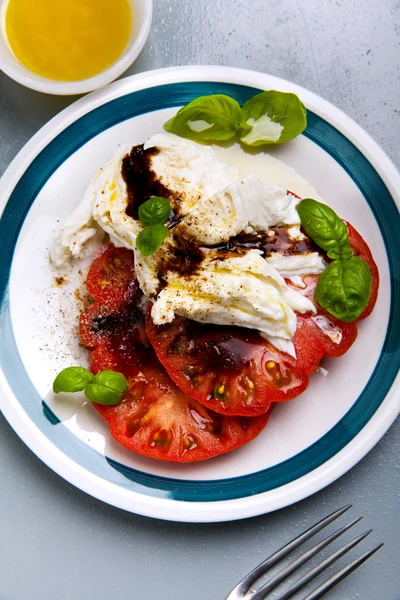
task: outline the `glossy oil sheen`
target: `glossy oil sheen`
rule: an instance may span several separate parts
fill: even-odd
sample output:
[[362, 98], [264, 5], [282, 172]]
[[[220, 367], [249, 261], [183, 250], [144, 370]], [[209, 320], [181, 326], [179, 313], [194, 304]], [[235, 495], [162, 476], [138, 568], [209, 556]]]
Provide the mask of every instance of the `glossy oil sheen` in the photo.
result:
[[94, 76], [111, 66], [122, 54], [127, 44], [132, 28], [132, 16], [129, 0], [10, 0], [6, 10], [5, 23], [6, 36], [11, 49], [17, 59], [30, 70], [48, 79], [62, 81], [78, 81]]

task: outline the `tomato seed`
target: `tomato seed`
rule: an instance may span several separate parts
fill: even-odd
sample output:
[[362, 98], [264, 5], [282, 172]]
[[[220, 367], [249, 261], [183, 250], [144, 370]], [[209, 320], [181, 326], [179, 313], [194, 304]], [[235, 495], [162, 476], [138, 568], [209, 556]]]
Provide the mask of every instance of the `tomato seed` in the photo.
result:
[[172, 440], [172, 431], [163, 429], [158, 432], [154, 434], [153, 439], [151, 445], [153, 448], [156, 444], [157, 445], [161, 446], [163, 449], [167, 449], [170, 445]]
[[245, 378], [245, 382], [247, 386], [250, 390], [254, 390], [255, 386], [253, 381], [251, 380], [246, 376]]
[[126, 435], [130, 437], [133, 437], [139, 428], [141, 420], [142, 419], [136, 419], [131, 421], [127, 424], [126, 431]]
[[194, 438], [191, 436], [186, 436], [183, 441], [184, 446], [185, 450], [188, 450], [193, 449], [197, 447], [197, 445]]
[[226, 399], [227, 395], [225, 385], [223, 382], [222, 384], [218, 383], [214, 388], [213, 393], [213, 398], [217, 399], [222, 401]]

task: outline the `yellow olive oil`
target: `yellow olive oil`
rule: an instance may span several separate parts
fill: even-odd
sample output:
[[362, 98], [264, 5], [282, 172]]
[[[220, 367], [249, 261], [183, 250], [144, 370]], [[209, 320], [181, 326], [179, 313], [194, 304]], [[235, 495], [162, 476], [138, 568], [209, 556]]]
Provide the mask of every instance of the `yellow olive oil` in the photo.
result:
[[46, 78], [61, 81], [77, 81], [96, 75], [111, 66], [122, 54], [128, 42], [132, 29], [133, 17], [129, 0], [9, 0], [5, 15], [5, 32], [10, 47], [16, 58], [28, 69]]

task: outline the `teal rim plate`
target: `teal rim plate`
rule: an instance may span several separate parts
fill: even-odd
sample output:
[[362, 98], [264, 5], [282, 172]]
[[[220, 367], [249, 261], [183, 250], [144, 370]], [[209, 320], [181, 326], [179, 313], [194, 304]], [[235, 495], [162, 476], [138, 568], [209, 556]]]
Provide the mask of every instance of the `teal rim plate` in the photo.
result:
[[[227, 521], [257, 515], [286, 506], [320, 490], [346, 472], [375, 445], [399, 413], [400, 265], [398, 250], [400, 174], [377, 144], [344, 113], [305, 89], [265, 74], [223, 67], [187, 67], [155, 71], [127, 78], [78, 101], [49, 122], [19, 153], [0, 181], [0, 333], [0, 404], [2, 412], [18, 435], [47, 465], [77, 487], [106, 502], [132, 512], [158, 518], [191, 522]], [[162, 128], [162, 123], [179, 107], [198, 96], [219, 92], [231, 95], [242, 103], [263, 88], [297, 92], [308, 109], [308, 127], [300, 138], [272, 151], [273, 156], [297, 170], [338, 212], [358, 229], [371, 247], [382, 277], [379, 298], [374, 314], [359, 326], [359, 338], [344, 358], [325, 362], [323, 370], [311, 378], [309, 390], [302, 397], [277, 409], [265, 431], [248, 446], [223, 457], [195, 465], [171, 465], [136, 456], [114, 443], [90, 406], [82, 402], [65, 409], [49, 390], [58, 365], [74, 364], [79, 350], [73, 327], [65, 330], [66, 313], [73, 304], [73, 273], [69, 287], [55, 286], [47, 259], [48, 247], [59, 225], [76, 204], [94, 172], [112, 154], [118, 143], [139, 143]], [[77, 307], [71, 310], [70, 323], [76, 322]]]

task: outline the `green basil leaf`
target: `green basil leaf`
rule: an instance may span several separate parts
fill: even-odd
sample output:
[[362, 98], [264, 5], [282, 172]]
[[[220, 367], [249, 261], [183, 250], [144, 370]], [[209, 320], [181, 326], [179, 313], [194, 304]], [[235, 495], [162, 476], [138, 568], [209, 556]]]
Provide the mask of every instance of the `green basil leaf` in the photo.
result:
[[297, 95], [292, 93], [288, 93], [271, 90], [261, 93], [251, 98], [243, 105], [242, 110], [243, 128], [241, 136], [241, 141], [246, 144], [252, 146], [256, 146], [264, 144], [277, 144], [293, 139], [302, 133], [306, 127], [307, 123], [306, 110]]
[[160, 246], [168, 234], [168, 227], [159, 224], [144, 228], [136, 238], [136, 245], [139, 250], [143, 256], [148, 256], [154, 253]]
[[119, 393], [123, 396], [126, 393], [128, 385], [127, 381], [125, 377], [122, 373], [110, 370], [105, 370], [96, 374], [94, 379], [95, 383], [102, 385]]
[[315, 292], [315, 298], [320, 305], [333, 315], [342, 321], [347, 322], [355, 321], [362, 313], [368, 303], [371, 289], [371, 275], [368, 265], [361, 259], [354, 255], [346, 260], [335, 260], [329, 264], [320, 276], [318, 282]]
[[94, 382], [89, 384], [85, 390], [85, 394], [88, 399], [94, 402], [105, 405], [114, 406], [120, 403], [127, 390], [128, 386], [126, 379], [122, 373], [106, 370], [98, 373], [94, 378]]
[[179, 110], [177, 114], [164, 124], [164, 130], [174, 133], [182, 137], [189, 138], [200, 141], [210, 142], [230, 139], [240, 130], [242, 114], [240, 106], [237, 101], [230, 97], [222, 94], [214, 94], [216, 95], [202, 96], [197, 98]]
[[55, 379], [53, 385], [53, 389], [54, 393], [67, 392], [76, 392], [85, 390], [88, 384], [94, 380], [94, 375], [89, 371], [87, 369], [80, 366], [72, 366], [66, 368], [59, 373]]
[[85, 394], [88, 399], [93, 402], [110, 406], [116, 406], [121, 402], [122, 398], [121, 394], [113, 390], [96, 383], [90, 383], [85, 390]]
[[159, 224], [164, 224], [168, 220], [171, 210], [171, 208], [169, 200], [165, 198], [154, 196], [139, 206], [139, 219], [144, 225], [149, 226]]
[[353, 252], [351, 248], [352, 247], [347, 247], [345, 246], [341, 248], [331, 248], [327, 253], [328, 257], [332, 259], [341, 260], [345, 260], [351, 258], [352, 255], [353, 257]]
[[333, 259], [348, 258], [351, 256], [350, 243], [346, 225], [330, 207], [313, 199], [308, 198], [301, 201], [296, 208], [301, 220], [302, 225], [310, 238], [321, 248], [327, 252], [329, 257]]

